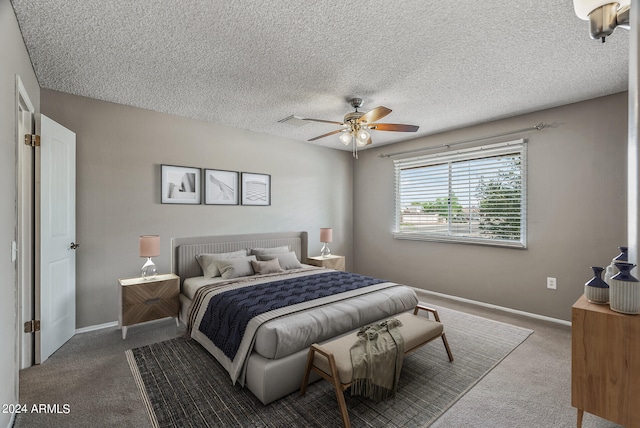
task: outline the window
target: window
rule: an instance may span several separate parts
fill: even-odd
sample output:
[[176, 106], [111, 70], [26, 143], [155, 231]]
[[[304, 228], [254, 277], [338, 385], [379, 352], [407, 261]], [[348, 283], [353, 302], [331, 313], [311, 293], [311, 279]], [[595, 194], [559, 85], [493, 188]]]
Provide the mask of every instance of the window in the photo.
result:
[[399, 239], [408, 239], [485, 244], [526, 248], [526, 147], [523, 140], [509, 142], [435, 154], [395, 160], [396, 194], [395, 210], [396, 216], [394, 236]]

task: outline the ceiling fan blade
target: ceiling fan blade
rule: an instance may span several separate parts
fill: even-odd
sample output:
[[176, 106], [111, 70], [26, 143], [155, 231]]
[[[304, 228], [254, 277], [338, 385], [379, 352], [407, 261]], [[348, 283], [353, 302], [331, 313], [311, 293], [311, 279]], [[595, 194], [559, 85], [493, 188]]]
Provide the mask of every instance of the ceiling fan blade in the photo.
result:
[[339, 133], [343, 131], [343, 129], [339, 129], [316, 137], [310, 139], [307, 141], [314, 141], [325, 137]]
[[344, 125], [344, 123], [342, 122], [332, 121], [319, 119], [309, 118], [300, 118], [303, 120], [318, 122], [333, 124], [340, 125]]
[[408, 132], [416, 132], [419, 128], [419, 126], [413, 125], [400, 124], [380, 123], [375, 123], [368, 125], [369, 130], [370, 129], [381, 131], [387, 131]]
[[379, 106], [370, 111], [366, 113], [358, 119], [358, 122], [364, 122], [371, 123], [376, 121], [386, 116], [392, 112], [392, 110], [387, 108], [383, 106]]

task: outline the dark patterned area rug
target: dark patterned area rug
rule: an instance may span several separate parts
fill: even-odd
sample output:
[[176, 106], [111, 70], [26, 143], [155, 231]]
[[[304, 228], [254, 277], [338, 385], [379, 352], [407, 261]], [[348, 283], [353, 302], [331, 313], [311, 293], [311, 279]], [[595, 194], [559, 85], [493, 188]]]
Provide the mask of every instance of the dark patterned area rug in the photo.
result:
[[[302, 397], [295, 393], [265, 406], [247, 389], [231, 384], [229, 376], [207, 351], [192, 339], [184, 337], [126, 351], [131, 368], [148, 410], [152, 427], [342, 427], [334, 390], [327, 381], [318, 381], [308, 387], [306, 395]], [[436, 340], [405, 357], [396, 397], [380, 403], [344, 393], [352, 427], [425, 427], [432, 423], [530, 335], [533, 331], [444, 308], [437, 308], [455, 359], [451, 364], [440, 339]]]

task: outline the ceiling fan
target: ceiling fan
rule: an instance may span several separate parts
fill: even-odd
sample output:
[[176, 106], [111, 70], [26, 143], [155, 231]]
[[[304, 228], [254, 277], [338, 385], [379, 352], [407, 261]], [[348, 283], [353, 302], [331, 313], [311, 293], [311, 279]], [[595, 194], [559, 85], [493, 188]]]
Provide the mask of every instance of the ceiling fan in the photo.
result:
[[392, 112], [392, 110], [383, 106], [377, 107], [365, 113], [357, 110], [362, 107], [363, 101], [361, 98], [353, 98], [348, 101], [355, 111], [346, 114], [341, 122], [309, 118], [300, 118], [304, 120], [340, 125], [341, 128], [319, 136], [310, 139], [307, 141], [314, 141], [332, 135], [340, 133], [339, 139], [343, 144], [348, 145], [353, 141], [355, 141], [353, 148], [354, 157], [357, 158], [357, 148], [366, 146], [372, 143], [371, 137], [368, 130], [403, 132], [416, 132], [420, 126], [413, 125], [384, 123], [375, 123]]

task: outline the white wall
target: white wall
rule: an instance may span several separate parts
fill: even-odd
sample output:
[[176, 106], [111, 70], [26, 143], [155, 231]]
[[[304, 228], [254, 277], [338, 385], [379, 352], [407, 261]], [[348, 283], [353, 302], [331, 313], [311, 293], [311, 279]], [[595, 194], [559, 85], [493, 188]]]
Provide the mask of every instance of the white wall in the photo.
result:
[[[584, 283], [591, 277], [591, 266], [606, 266], [618, 252], [617, 247], [626, 244], [626, 177], [627, 93], [621, 93], [610, 96], [435, 135], [392, 146], [363, 151], [354, 168], [354, 225], [355, 271], [438, 292], [569, 321], [571, 306], [583, 292]], [[534, 126], [542, 122], [554, 124], [553, 128], [489, 141], [503, 141], [525, 137], [528, 141], [528, 247], [524, 250], [458, 244], [397, 240], [391, 234], [393, 226], [394, 180], [392, 159], [377, 157], [381, 153], [388, 153], [460, 141]], [[557, 277], [558, 289], [554, 291], [546, 289], [546, 277]]]
[[[16, 239], [16, 165], [16, 75], [20, 76], [36, 111], [39, 111], [39, 87], [18, 28], [17, 22], [9, 1], [2, 0], [0, 4], [0, 38], [2, 45], [0, 52], [0, 198], [3, 202], [0, 206], [0, 272], [2, 272], [2, 283], [0, 287], [0, 364], [0, 404], [18, 403], [18, 364], [17, 360], [18, 350], [17, 300], [16, 269], [10, 258], [10, 246], [12, 241]], [[0, 413], [0, 427], [8, 426], [12, 415]]]
[[[303, 230], [309, 231], [309, 255], [319, 255], [319, 228], [334, 227], [333, 253], [346, 255], [350, 267], [352, 248], [352, 159], [350, 153], [150, 111], [71, 95], [43, 89], [41, 96], [42, 113], [77, 133], [77, 239], [80, 244], [77, 254], [77, 328], [118, 320], [117, 278], [138, 276], [143, 262], [138, 256], [138, 235], [158, 233], [161, 237], [161, 256], [154, 259], [160, 272], [170, 271], [170, 237]], [[267, 207], [195, 205], [169, 205], [160, 203], [160, 164], [166, 164], [271, 174], [272, 205]]]

